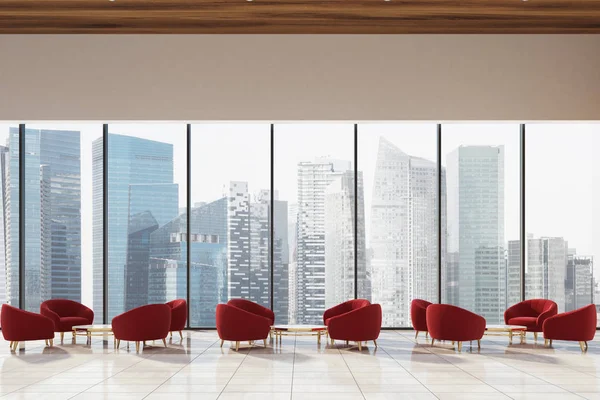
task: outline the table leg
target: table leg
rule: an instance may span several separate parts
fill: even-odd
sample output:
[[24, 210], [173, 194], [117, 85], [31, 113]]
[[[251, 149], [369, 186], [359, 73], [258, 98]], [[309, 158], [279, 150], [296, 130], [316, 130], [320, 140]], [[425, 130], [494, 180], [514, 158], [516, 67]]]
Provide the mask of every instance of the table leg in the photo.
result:
[[520, 343], [523, 344], [524, 342], [526, 331], [521, 331], [520, 339]]
[[317, 333], [318, 339], [318, 343], [320, 346], [321, 342], [321, 332], [319, 331]]
[[73, 334], [73, 344], [76, 344], [76, 340], [77, 334], [76, 336], [76, 331], [74, 331]]
[[89, 330], [87, 333], [87, 341], [91, 346], [91, 333]]
[[512, 330], [510, 330], [508, 331], [509, 337], [509, 344], [512, 344], [513, 342], [513, 334]]

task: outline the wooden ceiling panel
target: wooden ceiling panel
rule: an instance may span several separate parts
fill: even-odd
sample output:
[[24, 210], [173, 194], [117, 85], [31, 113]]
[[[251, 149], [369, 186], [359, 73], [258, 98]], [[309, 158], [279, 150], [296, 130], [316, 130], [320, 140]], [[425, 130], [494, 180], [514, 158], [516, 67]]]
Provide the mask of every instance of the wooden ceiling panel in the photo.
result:
[[0, 0], [0, 33], [272, 33], [528, 33], [600, 33], [600, 0], [467, 0], [461, 1], [439, 0], [276, 0], [113, 0]]

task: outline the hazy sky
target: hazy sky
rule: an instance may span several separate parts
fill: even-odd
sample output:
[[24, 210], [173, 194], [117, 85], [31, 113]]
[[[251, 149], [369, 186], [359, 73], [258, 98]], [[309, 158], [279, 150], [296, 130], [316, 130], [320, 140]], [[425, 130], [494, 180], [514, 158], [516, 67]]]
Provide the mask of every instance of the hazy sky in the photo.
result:
[[[595, 211], [594, 194], [600, 193], [600, 169], [595, 155], [600, 147], [600, 124], [553, 123], [527, 125], [526, 157], [527, 212], [526, 229], [537, 236], [562, 236], [581, 254], [600, 256], [600, 211]], [[192, 125], [192, 203], [219, 199], [227, 189], [230, 180], [248, 181], [251, 192], [270, 188], [270, 126], [266, 123], [203, 123]], [[353, 161], [353, 123], [279, 123], [275, 125], [274, 157], [275, 189], [279, 194], [279, 199], [294, 203], [297, 195], [297, 163], [323, 156]], [[460, 145], [505, 145], [505, 240], [511, 240], [519, 238], [519, 125], [508, 123], [478, 124], [443, 124], [442, 162], [445, 166], [446, 155]], [[436, 161], [436, 123], [365, 123], [359, 125], [358, 169], [364, 173], [365, 209], [368, 230], [373, 179], [379, 138], [384, 136], [406, 153]], [[102, 135], [102, 123], [58, 123], [50, 122], [26, 125], [31, 128], [76, 130], [81, 132], [82, 184], [82, 273], [83, 301], [89, 306], [92, 302], [92, 176], [91, 143]], [[186, 207], [186, 127], [184, 123], [109, 124], [109, 132], [136, 136], [174, 144], [174, 179], [180, 186], [180, 207]], [[5, 144], [9, 128], [17, 123], [0, 123], [0, 141]]]

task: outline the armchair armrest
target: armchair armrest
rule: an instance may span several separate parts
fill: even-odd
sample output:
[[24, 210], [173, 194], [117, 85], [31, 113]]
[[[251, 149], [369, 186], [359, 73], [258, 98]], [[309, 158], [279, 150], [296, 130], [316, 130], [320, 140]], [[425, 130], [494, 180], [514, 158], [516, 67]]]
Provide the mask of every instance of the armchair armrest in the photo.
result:
[[60, 325], [60, 316], [55, 312], [45, 305], [40, 306], [40, 314], [49, 319], [50, 319], [53, 324], [53, 331], [59, 329]]
[[504, 313], [504, 318], [505, 324], [509, 325], [509, 320], [513, 318], [521, 316], [522, 313], [520, 311], [523, 307], [523, 303], [518, 303], [508, 308]]
[[553, 307], [543, 312], [538, 316], [537, 321], [537, 325], [541, 328], [543, 328], [544, 321], [551, 317], [557, 315], [557, 309]]

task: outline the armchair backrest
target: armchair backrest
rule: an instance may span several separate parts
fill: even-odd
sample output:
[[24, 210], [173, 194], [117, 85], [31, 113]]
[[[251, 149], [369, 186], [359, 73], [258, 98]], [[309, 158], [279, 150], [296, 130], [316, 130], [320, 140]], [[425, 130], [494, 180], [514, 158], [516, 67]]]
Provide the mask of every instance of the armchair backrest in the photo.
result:
[[537, 316], [547, 311], [551, 311], [552, 310], [557, 311], [557, 305], [554, 301], [546, 299], [531, 299], [525, 301], [529, 306], [534, 314], [530, 316]]
[[113, 318], [112, 322], [112, 326], [114, 334], [117, 339], [132, 340], [150, 340], [164, 338], [168, 335], [171, 322], [171, 310], [169, 306], [165, 304], [152, 304], [135, 308], [119, 315]]
[[90, 309], [89, 308], [78, 302], [66, 299], [53, 299], [44, 301], [40, 306], [40, 309], [47, 308], [60, 316], [58, 317], [73, 316], [84, 316], [85, 312]]
[[273, 311], [259, 304], [245, 299], [238, 298], [229, 300], [227, 304], [234, 307], [250, 312], [254, 314], [262, 316], [269, 319], [273, 324], [275, 317]]

